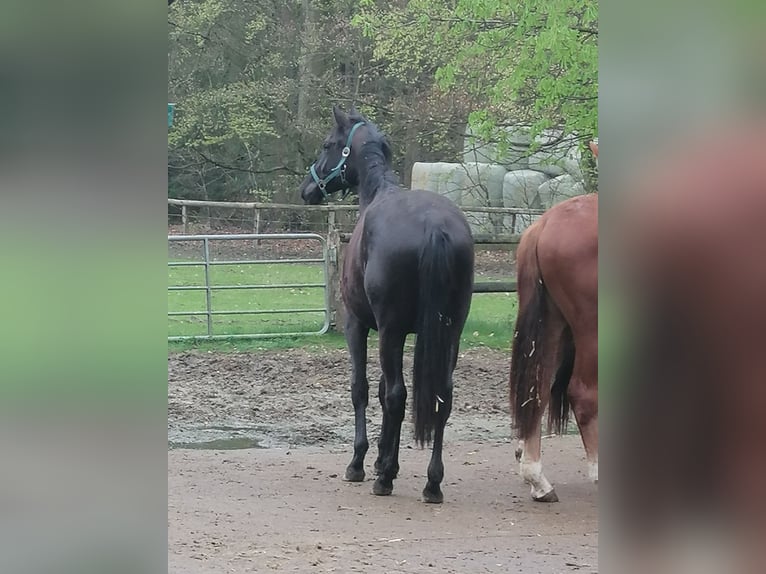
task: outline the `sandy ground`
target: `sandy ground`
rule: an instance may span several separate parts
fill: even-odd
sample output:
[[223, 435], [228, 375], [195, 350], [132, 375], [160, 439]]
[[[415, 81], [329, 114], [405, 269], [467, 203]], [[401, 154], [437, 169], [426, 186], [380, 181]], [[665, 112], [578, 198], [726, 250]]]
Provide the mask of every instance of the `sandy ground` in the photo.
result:
[[[390, 498], [370, 495], [374, 446], [368, 455], [368, 480], [354, 485], [340, 480], [351, 453], [353, 419], [348, 388], [348, 363], [345, 350], [310, 351], [296, 349], [245, 354], [185, 353], [169, 357], [168, 483], [169, 571], [178, 574], [238, 572], [528, 572], [532, 573], [597, 572], [598, 548], [597, 487], [587, 481], [584, 455], [578, 434], [544, 439], [545, 472], [556, 487], [561, 503], [535, 504], [517, 473], [507, 405], [508, 353], [483, 349], [470, 349], [461, 355], [455, 375], [455, 408], [446, 432], [444, 505], [427, 505], [419, 501], [430, 453], [413, 447], [409, 418], [403, 428], [400, 474]], [[370, 366], [371, 398], [368, 414], [371, 444], [375, 444], [381, 418], [376, 396], [379, 371], [373, 361]], [[410, 355], [404, 366], [411, 370]]]

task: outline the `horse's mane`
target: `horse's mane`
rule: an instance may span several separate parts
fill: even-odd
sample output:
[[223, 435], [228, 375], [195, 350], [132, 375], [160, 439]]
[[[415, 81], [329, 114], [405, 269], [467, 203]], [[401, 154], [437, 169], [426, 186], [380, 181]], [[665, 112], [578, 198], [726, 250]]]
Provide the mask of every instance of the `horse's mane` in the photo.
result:
[[352, 123], [364, 122], [367, 128], [368, 136], [367, 140], [362, 147], [362, 156], [368, 163], [367, 177], [363, 183], [364, 188], [374, 193], [381, 189], [400, 186], [399, 178], [391, 167], [392, 151], [388, 138], [376, 125], [357, 111], [353, 109], [349, 114], [349, 118]]

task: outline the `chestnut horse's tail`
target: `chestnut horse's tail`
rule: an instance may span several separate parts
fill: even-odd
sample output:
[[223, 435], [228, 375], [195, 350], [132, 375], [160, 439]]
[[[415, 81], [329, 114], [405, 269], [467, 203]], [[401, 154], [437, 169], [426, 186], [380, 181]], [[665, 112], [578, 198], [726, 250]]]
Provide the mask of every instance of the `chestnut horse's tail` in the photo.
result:
[[570, 406], [568, 395], [568, 386], [573, 373], [575, 354], [575, 349], [571, 329], [567, 328], [562, 338], [559, 357], [560, 361], [551, 390], [548, 425], [549, 431], [558, 434], [563, 434], [566, 430], [569, 422]]
[[451, 409], [451, 377], [455, 326], [449, 308], [450, 296], [453, 283], [454, 259], [450, 237], [443, 229], [436, 227], [431, 229], [420, 254], [419, 267], [418, 328], [414, 356], [413, 383], [413, 412], [415, 439], [420, 445], [431, 441], [431, 435], [438, 422], [448, 417]]
[[[524, 260], [519, 259], [518, 278], [520, 304], [512, 346], [510, 389], [514, 426], [522, 439], [531, 435], [539, 421], [550, 396], [549, 427], [559, 433], [568, 425], [569, 407], [567, 389], [572, 373], [575, 351], [571, 334], [567, 327], [562, 340], [554, 339], [551, 331], [558, 312], [553, 306], [540, 270], [536, 250], [536, 237], [533, 249]], [[559, 363], [554, 379], [552, 371], [555, 360]]]

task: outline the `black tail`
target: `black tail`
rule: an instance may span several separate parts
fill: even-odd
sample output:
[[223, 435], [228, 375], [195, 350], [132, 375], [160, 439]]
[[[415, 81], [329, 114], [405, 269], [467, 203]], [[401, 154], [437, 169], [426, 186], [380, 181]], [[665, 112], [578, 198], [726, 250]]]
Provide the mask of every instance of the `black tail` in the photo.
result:
[[575, 349], [571, 329], [567, 328], [562, 339], [559, 358], [561, 362], [558, 368], [551, 391], [548, 426], [550, 432], [562, 434], [566, 431], [569, 421], [570, 407], [567, 389], [573, 372], [575, 357]]
[[420, 254], [419, 266], [418, 331], [414, 354], [413, 389], [413, 411], [415, 439], [421, 445], [431, 441], [432, 432], [437, 424], [448, 417], [451, 409], [452, 392], [450, 378], [452, 363], [455, 324], [448, 305], [453, 283], [453, 261], [450, 238], [443, 230], [438, 228], [432, 230]]

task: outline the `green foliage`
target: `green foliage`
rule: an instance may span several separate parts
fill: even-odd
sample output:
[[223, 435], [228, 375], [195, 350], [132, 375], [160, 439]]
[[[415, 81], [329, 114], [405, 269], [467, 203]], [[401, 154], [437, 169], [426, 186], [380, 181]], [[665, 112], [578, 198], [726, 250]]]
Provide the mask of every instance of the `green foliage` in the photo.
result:
[[460, 96], [477, 104], [469, 115], [469, 120], [476, 133], [487, 138], [498, 138], [497, 126], [510, 123], [530, 125], [533, 135], [553, 126], [591, 138], [597, 133], [598, 10], [595, 0], [526, 0], [522, 2], [507, 2], [503, 0], [413, 0], [397, 11], [380, 8], [368, 8], [357, 19], [367, 35], [376, 41], [375, 56], [389, 62], [387, 70], [394, 75], [436, 66], [435, 79], [440, 89]]
[[267, 111], [267, 101], [263, 87], [253, 83], [236, 82], [212, 89], [191, 94], [184, 100], [184, 113], [169, 134], [169, 146], [174, 147], [182, 147], [204, 150], [210, 147], [230, 143], [249, 143], [264, 135], [276, 135], [275, 129]]
[[177, 197], [216, 199], [246, 199], [252, 189], [273, 188], [273, 184], [286, 174], [292, 174], [290, 151], [280, 149], [276, 144], [285, 133], [284, 118], [290, 114], [295, 81], [288, 73], [295, 65], [292, 43], [297, 29], [294, 20], [294, 5], [269, 1], [253, 3], [242, 0], [203, 0], [199, 2], [176, 2], [169, 11], [169, 100], [177, 103], [175, 123], [168, 133], [169, 157], [169, 195]]
[[329, 127], [331, 104], [355, 105], [385, 130], [393, 143], [394, 165], [406, 184], [414, 161], [455, 161], [461, 158], [467, 120], [482, 138], [498, 140], [498, 125], [524, 123], [536, 131], [555, 126], [581, 135], [584, 141], [597, 133], [597, 5], [594, 0], [530, 0], [511, 2], [500, 0], [361, 0], [193, 0], [173, 3], [169, 10], [169, 101], [177, 104], [174, 122], [168, 133], [169, 195], [177, 197], [239, 200], [252, 198], [254, 189], [260, 199], [297, 202], [297, 187]]

